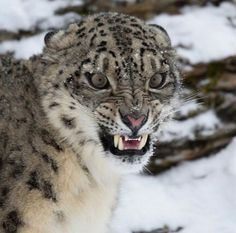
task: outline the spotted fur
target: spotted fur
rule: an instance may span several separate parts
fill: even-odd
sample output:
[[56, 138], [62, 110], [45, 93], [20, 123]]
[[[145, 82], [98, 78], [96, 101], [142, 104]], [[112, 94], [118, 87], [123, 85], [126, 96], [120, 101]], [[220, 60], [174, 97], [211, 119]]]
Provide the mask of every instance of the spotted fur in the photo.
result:
[[[116, 202], [116, 194], [121, 174], [141, 170], [151, 155], [159, 127], [168, 114], [167, 110], [171, 108], [180, 86], [179, 74], [175, 62], [175, 56], [168, 36], [165, 30], [159, 26], [149, 25], [134, 17], [115, 13], [103, 13], [85, 18], [79, 22], [69, 25], [66, 29], [48, 33], [45, 38], [45, 48], [41, 55], [24, 62], [15, 61], [7, 56], [1, 58], [0, 96], [0, 233], [7, 233], [103, 233], [107, 232], [109, 219]], [[122, 135], [149, 135], [149, 146], [143, 155], [114, 155], [109, 151], [110, 143], [102, 139], [108, 135], [112, 137], [117, 134]], [[126, 115], [145, 116], [145, 121], [140, 129], [132, 130], [125, 119]], [[150, 88], [150, 79], [156, 75], [165, 83], [157, 88]]]

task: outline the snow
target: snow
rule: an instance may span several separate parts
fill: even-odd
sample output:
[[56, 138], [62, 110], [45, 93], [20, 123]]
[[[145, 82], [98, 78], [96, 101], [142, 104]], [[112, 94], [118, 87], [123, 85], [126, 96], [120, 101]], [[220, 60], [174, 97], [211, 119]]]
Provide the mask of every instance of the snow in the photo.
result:
[[236, 140], [235, 137], [232, 142], [224, 149], [212, 157], [192, 162], [187, 162], [157, 177], [148, 177], [139, 175], [135, 175], [124, 178], [123, 185], [120, 192], [120, 196], [111, 226], [111, 233], [130, 233], [134, 231], [146, 230], [147, 231], [163, 227], [167, 225], [172, 229], [183, 227], [182, 233], [235, 233], [236, 225]]
[[218, 60], [236, 54], [236, 6], [232, 3], [224, 2], [218, 7], [209, 5], [205, 7], [187, 7], [183, 8], [180, 15], [174, 15], [162, 14], [154, 18], [150, 23], [158, 24], [162, 26], [166, 29], [172, 40], [173, 45], [177, 47], [177, 54], [188, 59], [193, 64], [204, 62], [208, 62], [214, 60]]
[[[4, 53], [8, 51], [14, 52], [14, 56], [17, 58], [21, 58], [26, 59], [33, 55], [40, 54], [42, 51], [44, 44], [44, 37], [48, 30], [47, 31], [40, 33], [30, 37], [24, 37], [20, 40], [16, 40], [6, 41], [0, 44], [0, 53]], [[69, 13], [62, 16], [54, 16], [50, 18], [46, 21], [42, 21], [40, 24], [41, 28], [45, 30], [47, 29], [54, 28], [62, 28], [63, 26], [80, 19], [81, 18], [77, 15], [72, 13]]]
[[160, 141], [171, 141], [177, 139], [185, 138], [192, 139], [192, 140], [196, 138], [196, 135], [201, 136], [205, 136], [213, 134], [221, 127], [223, 127], [221, 122], [218, 118], [213, 110], [209, 110], [205, 112], [194, 117], [188, 119], [184, 121], [178, 121], [174, 120], [170, 121], [163, 125], [161, 134], [160, 135]]
[[196, 109], [200, 109], [201, 107], [202, 106], [198, 103], [197, 102], [194, 98], [193, 96], [193, 100], [187, 101], [180, 107], [178, 111], [179, 115], [183, 116], [187, 116], [190, 113], [194, 111], [196, 111]]
[[55, 15], [53, 16], [44, 21], [41, 21], [38, 26], [42, 29], [45, 30], [47, 30], [51, 28], [55, 29], [59, 28], [59, 29], [64, 27], [64, 26], [69, 24], [70, 23], [77, 21], [81, 18], [78, 14], [72, 13], [66, 13], [68, 14], [60, 15], [61, 16]]
[[[161, 14], [153, 19], [149, 23], [161, 24], [167, 30], [172, 40], [173, 45], [177, 47], [177, 54], [189, 60], [192, 65], [201, 62], [207, 62], [224, 58], [228, 56], [236, 54], [236, 6], [232, 3], [224, 2], [218, 7], [209, 5], [205, 7], [183, 7], [181, 15], [175, 15]], [[69, 0], [65, 1], [61, 0], [53, 1], [43, 0], [39, 1], [29, 0], [1, 0], [0, 5], [0, 29], [11, 30], [9, 31], [28, 30], [33, 29], [35, 25], [44, 31], [50, 28], [60, 28], [72, 21], [79, 20], [79, 16], [73, 13], [71, 13], [61, 16], [55, 15], [54, 12], [61, 7], [76, 4], [81, 4], [81, 1], [75, 0]], [[42, 44], [41, 37], [34, 36], [31, 41], [31, 45], [35, 44], [36, 48], [32, 46], [25, 51], [23, 46], [28, 42], [26, 38], [19, 41], [13, 41], [3, 42], [0, 46], [0, 53], [6, 52], [8, 48], [15, 51], [18, 58], [28, 58], [32, 54], [39, 53], [42, 49]], [[12, 43], [12, 49], [10, 43]]]
[[42, 52], [42, 49], [44, 45], [44, 37], [46, 33], [41, 33], [39, 34], [28, 38], [24, 38], [18, 41], [16, 40], [12, 41], [8, 41], [4, 42], [0, 45], [0, 53], [4, 53], [8, 51], [13, 51], [16, 58], [23, 58], [27, 59], [28, 58], [32, 55], [34, 54], [38, 54]]
[[30, 30], [34, 28], [38, 23], [48, 24], [49, 26], [51, 19], [56, 16], [53, 15], [56, 10], [66, 6], [77, 4], [77, 5], [81, 4], [81, 0], [59, 0], [55, 1], [43, 0], [38, 1], [32, 0], [1, 0], [0, 5], [0, 30], [3, 29], [15, 32], [19, 30]]

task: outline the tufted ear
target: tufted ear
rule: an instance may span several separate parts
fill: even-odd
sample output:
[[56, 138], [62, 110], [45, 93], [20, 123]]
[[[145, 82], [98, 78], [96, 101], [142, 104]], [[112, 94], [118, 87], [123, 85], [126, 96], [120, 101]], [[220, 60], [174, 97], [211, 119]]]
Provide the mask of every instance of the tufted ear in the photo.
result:
[[51, 31], [46, 34], [44, 38], [44, 43], [45, 41], [46, 48], [58, 50], [60, 50], [73, 46], [77, 41], [76, 32], [78, 29], [78, 28], [77, 24], [70, 24], [67, 30], [59, 30]]
[[171, 47], [171, 41], [169, 36], [167, 32], [164, 28], [159, 25], [153, 24], [149, 24], [150, 27], [152, 31], [156, 34], [156, 38], [160, 43], [163, 47]]

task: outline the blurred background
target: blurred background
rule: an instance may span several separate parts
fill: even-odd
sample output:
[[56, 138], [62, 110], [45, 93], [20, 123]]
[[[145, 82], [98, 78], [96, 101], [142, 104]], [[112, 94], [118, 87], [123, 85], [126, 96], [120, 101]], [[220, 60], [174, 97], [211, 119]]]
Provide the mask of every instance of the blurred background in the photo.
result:
[[111, 233], [129, 233], [133, 232], [166, 233], [176, 232], [197, 233], [236, 233], [236, 227], [236, 63], [236, 2], [221, 0], [59, 0], [0, 0], [0, 54], [11, 53], [18, 59], [27, 59], [34, 54], [38, 54], [42, 51], [44, 35], [47, 31], [64, 27], [71, 22], [78, 21], [84, 16], [98, 12], [115, 11], [136, 16], [152, 24], [158, 24], [165, 28], [169, 34], [177, 54], [178, 64], [182, 72], [183, 82], [181, 107], [175, 112], [173, 121], [164, 126], [157, 143], [155, 154], [142, 174], [125, 177], [121, 188], [119, 201], [110, 228]]

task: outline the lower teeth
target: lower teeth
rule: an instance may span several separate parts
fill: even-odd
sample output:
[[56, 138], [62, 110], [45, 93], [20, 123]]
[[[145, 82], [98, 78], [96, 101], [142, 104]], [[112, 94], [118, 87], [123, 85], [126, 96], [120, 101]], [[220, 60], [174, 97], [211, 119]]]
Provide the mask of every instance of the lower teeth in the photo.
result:
[[[134, 149], [141, 150], [146, 144], [148, 138], [148, 134], [145, 134], [143, 135], [137, 139], [134, 139], [130, 138], [127, 136], [121, 137], [123, 136], [118, 135], [114, 135], [114, 146], [120, 150]], [[131, 146], [125, 147], [124, 144], [123, 140], [128, 141], [133, 141], [131, 140], [139, 141], [138, 146], [137, 144], [137, 148], [134, 147], [134, 148]]]

